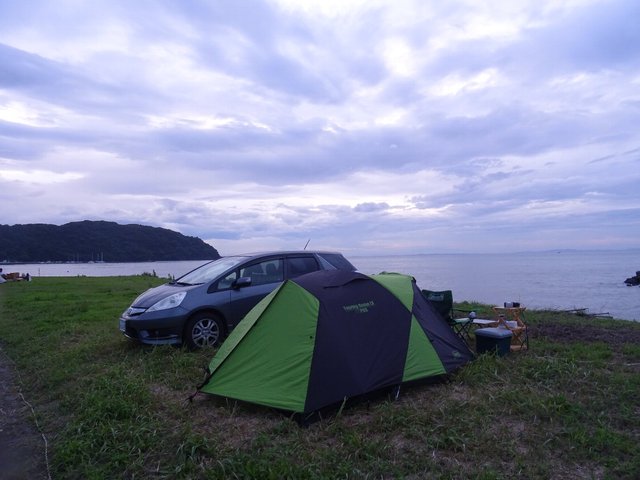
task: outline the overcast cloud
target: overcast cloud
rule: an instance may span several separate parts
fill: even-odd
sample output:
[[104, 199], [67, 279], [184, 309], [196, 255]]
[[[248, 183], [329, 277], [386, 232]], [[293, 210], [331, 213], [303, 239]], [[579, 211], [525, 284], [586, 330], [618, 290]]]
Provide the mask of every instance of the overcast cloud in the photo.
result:
[[636, 0], [591, 1], [587, 0], [475, 1], [298, 1], [294, 0], [182, 1], [0, 1], [0, 224], [63, 223], [88, 219], [161, 226], [204, 239], [224, 255], [246, 251], [303, 247], [337, 249], [350, 255], [387, 253], [494, 252], [570, 248], [637, 248], [640, 230], [640, 3]]

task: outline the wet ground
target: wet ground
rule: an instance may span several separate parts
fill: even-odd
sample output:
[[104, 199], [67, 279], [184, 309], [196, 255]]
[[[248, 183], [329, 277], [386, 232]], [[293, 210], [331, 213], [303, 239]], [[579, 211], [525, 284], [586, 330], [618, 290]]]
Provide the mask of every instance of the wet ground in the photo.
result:
[[610, 345], [613, 347], [619, 347], [625, 344], [640, 344], [640, 328], [631, 328], [603, 327], [591, 325], [586, 325], [578, 326], [574, 324], [569, 325], [555, 324], [545, 324], [537, 326], [529, 326], [529, 335], [532, 340], [538, 337], [545, 337], [550, 340], [558, 342], [570, 343], [581, 342], [602, 342]]
[[48, 479], [45, 457], [45, 441], [36, 426], [31, 408], [20, 394], [19, 383], [12, 363], [0, 346], [0, 476], [3, 480], [42, 479]]

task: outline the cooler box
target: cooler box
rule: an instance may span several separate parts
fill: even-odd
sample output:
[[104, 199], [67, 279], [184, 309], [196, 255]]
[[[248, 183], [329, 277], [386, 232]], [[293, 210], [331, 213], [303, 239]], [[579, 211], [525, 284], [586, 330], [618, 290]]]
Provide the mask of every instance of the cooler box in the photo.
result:
[[505, 328], [483, 328], [475, 330], [476, 346], [476, 353], [481, 354], [486, 352], [495, 353], [500, 356], [506, 355], [510, 350], [512, 332]]

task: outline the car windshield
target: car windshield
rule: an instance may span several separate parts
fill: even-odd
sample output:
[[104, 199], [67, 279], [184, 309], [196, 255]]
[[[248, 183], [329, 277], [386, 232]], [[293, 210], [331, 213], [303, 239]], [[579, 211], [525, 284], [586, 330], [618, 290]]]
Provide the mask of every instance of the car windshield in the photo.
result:
[[231, 257], [224, 257], [209, 263], [203, 265], [177, 279], [175, 283], [192, 285], [206, 283], [214, 279], [226, 271], [247, 260], [248, 257], [240, 256], [233, 256]]

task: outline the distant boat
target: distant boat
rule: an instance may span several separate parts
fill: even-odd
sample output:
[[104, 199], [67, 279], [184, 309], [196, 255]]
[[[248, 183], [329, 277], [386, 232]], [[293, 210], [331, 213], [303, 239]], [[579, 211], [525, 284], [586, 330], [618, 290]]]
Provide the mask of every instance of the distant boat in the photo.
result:
[[94, 263], [104, 263], [104, 257], [103, 252], [101, 252], [94, 261], [93, 258], [93, 253], [92, 256], [92, 260], [87, 263], [93, 264]]

